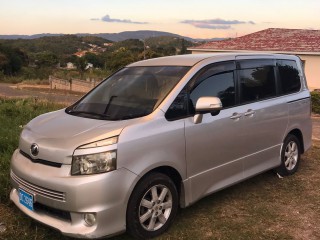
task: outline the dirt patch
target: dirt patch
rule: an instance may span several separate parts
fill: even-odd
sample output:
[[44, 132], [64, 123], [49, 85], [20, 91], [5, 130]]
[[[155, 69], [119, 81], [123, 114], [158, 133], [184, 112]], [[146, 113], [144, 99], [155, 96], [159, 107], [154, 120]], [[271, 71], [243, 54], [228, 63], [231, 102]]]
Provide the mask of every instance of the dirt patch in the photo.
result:
[[19, 84], [12, 85], [9, 87], [17, 89], [33, 89], [37, 90], [42, 89], [50, 89], [50, 85], [44, 85], [40, 84], [42, 85], [36, 84], [25, 84], [21, 83]]
[[0, 96], [4, 98], [35, 98], [41, 100], [45, 100], [50, 102], [61, 103], [67, 106], [75, 102], [79, 99], [85, 94], [83, 93], [74, 93], [67, 91], [52, 90], [46, 85], [21, 84], [12, 84], [0, 83]]

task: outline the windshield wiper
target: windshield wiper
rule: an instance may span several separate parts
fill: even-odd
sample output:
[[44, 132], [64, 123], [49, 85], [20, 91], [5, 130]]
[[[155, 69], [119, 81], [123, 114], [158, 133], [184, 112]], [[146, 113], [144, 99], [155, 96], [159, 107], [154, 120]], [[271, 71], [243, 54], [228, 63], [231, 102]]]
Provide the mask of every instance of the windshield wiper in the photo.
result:
[[105, 109], [104, 113], [105, 115], [108, 111], [110, 107], [111, 103], [114, 99], [115, 98], [118, 96], [112, 95], [110, 98], [108, 103]]
[[102, 118], [105, 119], [111, 116], [103, 114], [102, 114], [94, 112], [82, 111], [71, 111], [73, 110], [69, 111], [68, 113], [76, 116], [77, 115], [85, 114], [88, 115], [97, 116]]

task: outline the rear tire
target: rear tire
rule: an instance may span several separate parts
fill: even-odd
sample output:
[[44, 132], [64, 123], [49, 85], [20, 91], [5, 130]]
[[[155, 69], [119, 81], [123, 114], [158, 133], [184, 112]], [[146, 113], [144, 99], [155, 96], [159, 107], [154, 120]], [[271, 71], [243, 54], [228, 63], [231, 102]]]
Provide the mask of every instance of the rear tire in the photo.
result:
[[153, 238], [160, 235], [168, 229], [177, 213], [178, 207], [178, 193], [174, 182], [166, 175], [155, 172], [144, 177], [136, 186], [130, 198], [127, 209], [127, 231], [134, 237], [138, 239], [146, 239]]
[[281, 164], [276, 170], [277, 173], [282, 176], [286, 176], [294, 174], [297, 170], [299, 166], [300, 162], [301, 148], [300, 142], [296, 136], [289, 134], [285, 139], [283, 143], [281, 154]]

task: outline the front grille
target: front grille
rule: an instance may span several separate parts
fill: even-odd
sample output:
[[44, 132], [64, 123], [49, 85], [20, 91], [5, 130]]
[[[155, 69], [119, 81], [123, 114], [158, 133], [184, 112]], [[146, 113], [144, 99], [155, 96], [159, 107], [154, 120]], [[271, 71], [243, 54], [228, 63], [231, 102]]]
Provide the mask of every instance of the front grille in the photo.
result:
[[61, 201], [65, 201], [65, 193], [41, 187], [34, 184], [28, 182], [22, 179], [16, 175], [11, 171], [11, 178], [23, 189], [31, 193], [34, 193], [44, 197], [49, 198], [55, 200]]
[[19, 151], [21, 155], [22, 155], [30, 160], [35, 163], [39, 163], [45, 165], [54, 167], [61, 168], [62, 164], [60, 163], [52, 162], [47, 160], [39, 159], [33, 159], [30, 155], [26, 153], [21, 150]]
[[57, 209], [50, 207], [47, 206], [37, 202], [35, 204], [34, 202], [34, 207], [35, 211], [39, 211], [47, 213], [49, 215], [53, 216], [53, 217], [62, 219], [71, 222], [71, 217], [70, 212], [65, 211]]

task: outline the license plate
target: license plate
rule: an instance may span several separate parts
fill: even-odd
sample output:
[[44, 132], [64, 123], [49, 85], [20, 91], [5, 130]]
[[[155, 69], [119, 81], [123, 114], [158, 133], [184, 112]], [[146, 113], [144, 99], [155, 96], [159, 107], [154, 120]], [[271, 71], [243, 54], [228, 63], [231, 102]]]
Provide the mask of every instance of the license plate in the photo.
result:
[[33, 195], [32, 195], [28, 193], [22, 189], [19, 189], [19, 202], [30, 210], [33, 211], [34, 209], [34, 205], [33, 207], [34, 200]]

